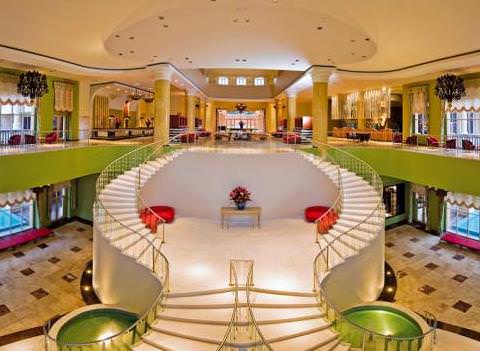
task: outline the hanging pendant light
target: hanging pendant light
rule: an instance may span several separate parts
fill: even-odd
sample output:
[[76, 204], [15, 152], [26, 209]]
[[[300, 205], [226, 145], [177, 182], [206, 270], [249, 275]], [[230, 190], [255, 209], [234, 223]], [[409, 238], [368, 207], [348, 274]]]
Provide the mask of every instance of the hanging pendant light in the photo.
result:
[[37, 71], [30, 71], [21, 74], [17, 86], [17, 92], [25, 97], [29, 97], [32, 102], [40, 98], [49, 91], [48, 89], [47, 78], [45, 74], [41, 74]]
[[435, 89], [435, 93], [440, 99], [448, 102], [448, 109], [450, 109], [454, 100], [459, 100], [466, 95], [466, 92], [463, 78], [452, 74], [446, 74], [438, 77]]
[[143, 98], [143, 95], [139, 94], [137, 89], [136, 88], [134, 93], [128, 95], [128, 97], [130, 100], [134, 100], [135, 101], [139, 100]]

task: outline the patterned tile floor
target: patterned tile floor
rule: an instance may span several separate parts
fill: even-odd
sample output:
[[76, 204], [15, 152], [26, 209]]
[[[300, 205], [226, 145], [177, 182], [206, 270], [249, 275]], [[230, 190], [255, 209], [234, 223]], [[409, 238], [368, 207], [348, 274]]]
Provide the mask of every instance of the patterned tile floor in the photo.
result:
[[0, 253], [0, 336], [31, 328], [40, 326], [47, 320], [57, 314], [65, 313], [84, 305], [80, 292], [79, 284], [81, 275], [87, 262], [92, 257], [92, 230], [90, 226], [76, 222], [72, 222], [55, 230], [55, 235], [39, 241], [21, 246], [14, 251], [8, 250]]
[[396, 302], [418, 312], [428, 311], [434, 314], [440, 321], [474, 330], [480, 332], [480, 254], [445, 243], [439, 241], [439, 237], [424, 232], [408, 225], [402, 225], [386, 232], [386, 258], [396, 273], [398, 286], [396, 297]]

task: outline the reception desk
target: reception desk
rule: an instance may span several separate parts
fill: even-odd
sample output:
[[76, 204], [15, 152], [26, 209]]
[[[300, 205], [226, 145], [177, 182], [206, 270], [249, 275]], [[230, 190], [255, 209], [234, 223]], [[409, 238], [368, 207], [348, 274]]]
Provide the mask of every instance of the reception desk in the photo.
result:
[[98, 128], [96, 129], [92, 129], [92, 133], [91, 138], [94, 139], [98, 139], [117, 140], [122, 139], [142, 137], [153, 136], [153, 128]]

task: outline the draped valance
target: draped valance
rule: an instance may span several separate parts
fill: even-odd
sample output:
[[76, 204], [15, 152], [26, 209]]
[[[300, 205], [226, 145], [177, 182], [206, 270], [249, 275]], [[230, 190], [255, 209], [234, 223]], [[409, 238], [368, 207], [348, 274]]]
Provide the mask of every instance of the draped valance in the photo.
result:
[[420, 114], [425, 115], [427, 114], [428, 96], [428, 91], [426, 86], [421, 86], [423, 87], [417, 87], [411, 88], [411, 113], [414, 114]]
[[411, 191], [415, 193], [422, 194], [420, 195], [425, 195], [427, 194], [427, 190], [426, 186], [417, 184], [411, 184]]
[[[459, 100], [452, 102], [452, 106], [450, 111], [455, 112], [480, 112], [480, 80], [476, 79], [477, 80], [466, 80], [465, 82], [466, 96]], [[448, 104], [445, 108], [448, 109]]]
[[19, 78], [18, 76], [9, 74], [0, 74], [0, 105], [26, 105], [30, 106], [34, 104], [28, 97], [24, 97], [17, 92], [17, 86]]
[[61, 82], [55, 81], [54, 84], [54, 97], [55, 103], [54, 101], [55, 110], [59, 112], [73, 112], [73, 85], [68, 83]]
[[35, 193], [31, 190], [29, 188], [29, 190], [13, 192], [5, 193], [1, 193], [0, 196], [0, 207], [3, 207], [7, 205], [13, 206], [12, 205], [18, 204], [35, 199]]
[[480, 197], [478, 196], [471, 195], [467, 194], [457, 193], [448, 192], [446, 199], [448, 203], [465, 207], [470, 208], [480, 209]]

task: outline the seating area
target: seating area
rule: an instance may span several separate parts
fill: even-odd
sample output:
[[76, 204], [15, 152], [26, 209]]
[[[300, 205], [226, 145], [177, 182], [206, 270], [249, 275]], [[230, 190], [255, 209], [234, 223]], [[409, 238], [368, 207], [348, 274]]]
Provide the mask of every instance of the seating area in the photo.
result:
[[336, 127], [333, 127], [333, 131], [332, 136], [338, 138], [347, 138], [351, 135], [362, 134], [369, 134], [369, 140], [382, 141], [392, 141], [394, 133], [392, 129], [388, 128], [383, 129], [379, 130], [371, 128], [365, 128], [361, 129], [345, 127], [340, 128]]
[[296, 134], [292, 134], [284, 135], [282, 139], [283, 143], [288, 144], [300, 144], [302, 141], [302, 139], [300, 135], [295, 133]]
[[32, 229], [11, 235], [1, 238], [0, 239], [0, 250], [4, 250], [16, 247], [17, 246], [23, 244], [42, 238], [46, 237], [53, 234], [53, 230], [46, 228], [41, 228], [39, 229]]

